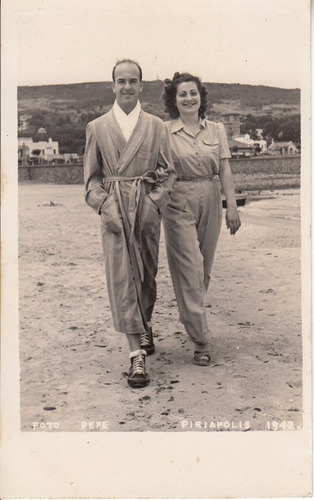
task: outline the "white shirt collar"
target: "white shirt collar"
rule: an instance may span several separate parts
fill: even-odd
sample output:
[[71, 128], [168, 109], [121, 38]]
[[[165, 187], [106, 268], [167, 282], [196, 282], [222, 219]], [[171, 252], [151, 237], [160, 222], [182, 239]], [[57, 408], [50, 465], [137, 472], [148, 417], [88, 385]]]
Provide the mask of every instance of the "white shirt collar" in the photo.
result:
[[141, 109], [140, 103], [138, 100], [134, 109], [127, 115], [118, 104], [115, 99], [113, 106], [113, 112], [116, 119], [118, 123], [124, 137], [128, 141], [137, 123]]
[[138, 117], [141, 110], [141, 106], [139, 101], [137, 101], [137, 103], [133, 110], [128, 114], [125, 113], [123, 109], [119, 106], [116, 100], [115, 100], [113, 105], [113, 109], [115, 117], [118, 120], [127, 120], [134, 119], [134, 117]]

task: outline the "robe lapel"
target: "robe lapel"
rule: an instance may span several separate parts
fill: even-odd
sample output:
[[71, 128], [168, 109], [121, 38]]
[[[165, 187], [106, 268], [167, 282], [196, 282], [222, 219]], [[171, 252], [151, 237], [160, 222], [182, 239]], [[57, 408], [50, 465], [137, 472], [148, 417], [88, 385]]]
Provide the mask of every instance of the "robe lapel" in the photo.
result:
[[109, 171], [111, 175], [117, 175], [117, 167], [120, 156], [126, 145], [126, 141], [115, 118], [112, 109], [98, 121], [96, 121], [95, 130], [96, 139], [101, 150], [105, 168]]
[[118, 123], [115, 118], [113, 111], [114, 110], [110, 110], [107, 115], [107, 122], [106, 124], [108, 133], [111, 138], [114, 145], [117, 149], [118, 154], [118, 158], [120, 158], [122, 153], [126, 146], [127, 142], [124, 137]]
[[96, 134], [98, 143], [103, 151], [103, 155], [107, 160], [108, 167], [113, 175], [122, 175], [138, 151], [144, 140], [146, 132], [146, 117], [141, 110], [138, 121], [128, 142], [126, 141], [116, 120], [112, 110], [105, 115], [106, 119], [98, 123], [96, 127]]

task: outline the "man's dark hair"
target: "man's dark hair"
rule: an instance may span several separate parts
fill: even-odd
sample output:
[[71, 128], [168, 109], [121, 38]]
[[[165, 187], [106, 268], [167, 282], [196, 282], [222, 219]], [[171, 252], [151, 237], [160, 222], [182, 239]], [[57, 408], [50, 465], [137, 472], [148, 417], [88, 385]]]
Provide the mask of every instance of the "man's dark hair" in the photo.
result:
[[168, 79], [164, 81], [165, 84], [163, 97], [165, 105], [165, 111], [168, 112], [171, 118], [174, 119], [179, 117], [179, 112], [176, 105], [176, 101], [177, 89], [178, 85], [184, 82], [192, 82], [196, 83], [201, 99], [201, 104], [198, 113], [201, 118], [205, 118], [205, 113], [207, 106], [207, 98], [208, 94], [206, 89], [199, 78], [188, 73], [181, 73], [176, 72], [174, 75], [172, 80]]
[[134, 64], [138, 67], [140, 79], [140, 82], [142, 82], [142, 70], [140, 66], [136, 61], [129, 59], [122, 59], [117, 61], [112, 71], [112, 81], [115, 82], [115, 70], [117, 66], [123, 63], [130, 63]]

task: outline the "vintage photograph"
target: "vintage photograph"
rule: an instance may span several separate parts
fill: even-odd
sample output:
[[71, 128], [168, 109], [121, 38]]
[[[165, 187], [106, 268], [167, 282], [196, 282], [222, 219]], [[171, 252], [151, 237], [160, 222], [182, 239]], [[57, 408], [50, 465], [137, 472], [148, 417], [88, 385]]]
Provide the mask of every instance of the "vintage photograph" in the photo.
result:
[[[18, 315], [18, 432], [27, 439], [62, 439], [63, 432], [84, 439], [128, 439], [197, 439], [209, 443], [235, 435], [257, 441], [283, 434], [296, 441], [309, 426], [310, 362], [310, 168], [310, 131], [303, 122], [309, 118], [309, 61], [301, 56], [309, 53], [309, 8], [305, 2], [223, 0], [142, 1], [90, 1], [29, 0], [16, 3], [16, 116], [15, 159], [10, 168], [16, 172]], [[216, 495], [202, 486], [194, 494], [203, 497]]]

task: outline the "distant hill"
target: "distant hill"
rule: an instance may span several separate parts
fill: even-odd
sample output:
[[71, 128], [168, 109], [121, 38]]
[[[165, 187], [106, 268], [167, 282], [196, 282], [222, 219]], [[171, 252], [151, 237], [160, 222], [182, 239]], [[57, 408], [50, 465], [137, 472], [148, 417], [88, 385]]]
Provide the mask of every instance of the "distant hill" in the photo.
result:
[[[47, 136], [59, 142], [60, 152], [76, 152], [80, 154], [84, 150], [86, 124], [110, 109], [114, 100], [110, 82], [97, 82], [76, 84], [33, 86], [23, 86], [18, 88], [19, 136], [32, 137], [35, 141], [39, 139], [37, 132], [42, 126], [46, 131]], [[241, 115], [240, 120], [244, 125], [244, 130], [252, 128], [262, 128], [269, 117], [273, 119], [284, 120], [293, 128], [295, 120], [298, 124], [300, 119], [294, 120], [300, 114], [300, 89], [283, 89], [271, 87], [234, 84], [227, 84], [205, 83], [209, 94], [209, 106], [207, 116], [217, 122], [221, 113], [235, 111]], [[140, 99], [144, 110], [157, 116], [164, 120], [170, 119], [165, 111], [162, 97], [164, 84], [161, 80], [148, 82], [144, 82], [144, 88]], [[279, 133], [282, 127], [278, 124], [277, 128]], [[289, 140], [294, 136], [289, 134]]]
[[[81, 111], [92, 110], [96, 108], [111, 105], [114, 99], [110, 84], [110, 82], [87, 83], [56, 85], [32, 86], [22, 86], [18, 88], [18, 103], [20, 111], [36, 109], [48, 109], [55, 110], [61, 108], [69, 110], [80, 109]], [[236, 108], [245, 112], [248, 108], [261, 110], [266, 106], [283, 106], [291, 109], [300, 107], [300, 89], [283, 89], [274, 87], [232, 84], [204, 83], [209, 93], [209, 101], [211, 105], [219, 105], [223, 104], [231, 109]], [[140, 101], [163, 107], [162, 95], [163, 91], [163, 81], [157, 80], [144, 83], [144, 88]]]

